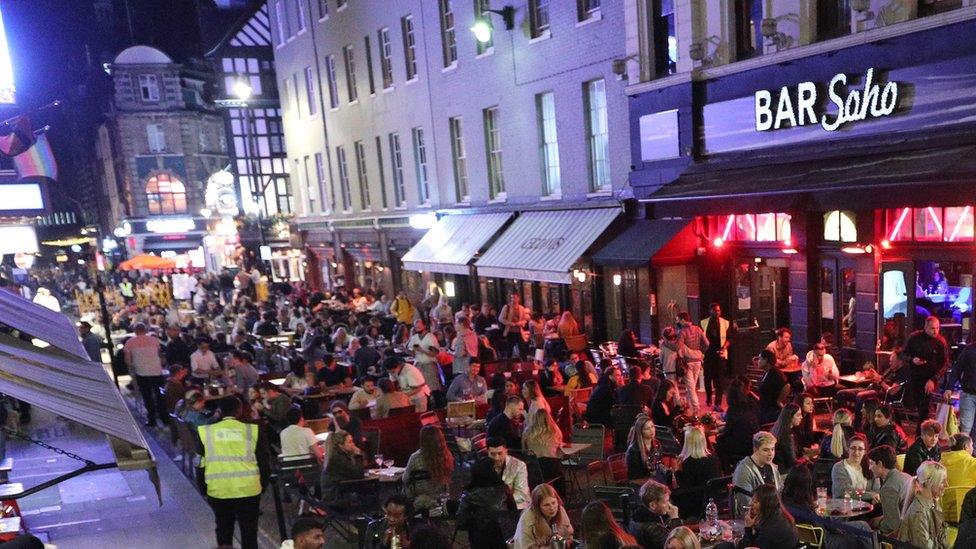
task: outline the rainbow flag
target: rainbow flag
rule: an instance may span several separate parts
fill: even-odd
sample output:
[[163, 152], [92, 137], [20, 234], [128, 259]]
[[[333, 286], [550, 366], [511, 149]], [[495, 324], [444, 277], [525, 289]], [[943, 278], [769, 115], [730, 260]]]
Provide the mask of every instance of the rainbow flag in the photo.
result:
[[13, 162], [19, 178], [36, 177], [43, 177], [56, 180], [58, 174], [57, 163], [45, 133], [41, 133], [36, 136], [35, 143], [23, 153], [13, 157]]

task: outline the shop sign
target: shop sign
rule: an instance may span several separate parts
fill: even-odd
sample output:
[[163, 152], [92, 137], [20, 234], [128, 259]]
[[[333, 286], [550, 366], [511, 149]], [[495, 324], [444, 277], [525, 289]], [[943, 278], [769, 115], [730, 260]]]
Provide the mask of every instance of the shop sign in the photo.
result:
[[520, 248], [528, 250], [550, 250], [550, 251], [558, 249], [565, 240], [563, 237], [552, 238], [538, 237], [533, 237], [525, 240], [521, 243]]
[[146, 230], [153, 233], [162, 234], [168, 234], [183, 233], [193, 231], [196, 227], [194, 220], [189, 218], [172, 218], [168, 219], [155, 219], [146, 221]]
[[848, 123], [891, 115], [897, 106], [899, 94], [898, 82], [890, 81], [882, 85], [874, 81], [874, 69], [869, 67], [864, 78], [862, 87], [849, 90], [844, 98], [842, 94], [848, 82], [847, 74], [839, 73], [831, 79], [826, 91], [829, 101], [836, 107], [836, 113], [828, 112], [817, 114], [818, 106], [824, 103], [816, 84], [812, 82], [801, 82], [793, 89], [784, 85], [775, 96], [771, 90], [759, 90], [754, 94], [755, 110], [755, 126], [757, 131], [767, 131], [819, 123], [824, 130], [833, 131]]

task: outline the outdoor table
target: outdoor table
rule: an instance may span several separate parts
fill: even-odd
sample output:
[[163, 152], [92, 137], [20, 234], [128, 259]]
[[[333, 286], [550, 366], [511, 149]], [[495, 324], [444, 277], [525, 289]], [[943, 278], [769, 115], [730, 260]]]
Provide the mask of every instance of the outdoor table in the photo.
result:
[[865, 385], [869, 383], [868, 379], [860, 372], [856, 372], [858, 373], [848, 375], [840, 376], [839, 380], [846, 385], [852, 386]]
[[393, 466], [388, 468], [372, 469], [367, 470], [366, 478], [371, 479], [377, 478], [382, 483], [399, 482], [402, 478], [406, 468]]
[[560, 449], [563, 457], [571, 457], [588, 448], [593, 445], [590, 443], [571, 443], [567, 444], [564, 444]]
[[316, 441], [321, 444], [324, 444], [327, 440], [331, 433], [330, 431], [327, 431], [316, 434], [315, 437]]
[[713, 529], [704, 522], [698, 522], [685, 525], [692, 530], [700, 540], [702, 549], [713, 547], [725, 541], [731, 542], [735, 544], [744, 536], [745, 530], [745, 524], [743, 520], [737, 519], [731, 520], [719, 520], [716, 528]]
[[874, 508], [873, 504], [855, 499], [851, 499], [849, 511], [845, 510], [845, 500], [842, 498], [828, 498], [826, 501], [826, 506], [825, 510], [821, 512], [822, 516], [840, 520], [848, 520], [871, 513]]

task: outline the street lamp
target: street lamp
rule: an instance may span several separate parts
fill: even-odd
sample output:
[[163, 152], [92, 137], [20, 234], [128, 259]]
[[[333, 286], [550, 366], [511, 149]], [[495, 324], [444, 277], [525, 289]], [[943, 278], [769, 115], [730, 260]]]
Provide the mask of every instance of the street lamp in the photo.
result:
[[237, 97], [243, 102], [245, 102], [249, 100], [253, 92], [253, 89], [247, 81], [243, 79], [238, 79], [238, 81], [233, 85], [232, 90]]
[[470, 29], [480, 43], [487, 43], [492, 40], [493, 28], [489, 15], [493, 13], [501, 16], [505, 25], [505, 29], [510, 31], [514, 29], [514, 7], [509, 5], [498, 10], [486, 9], [481, 16], [476, 17], [474, 25]]

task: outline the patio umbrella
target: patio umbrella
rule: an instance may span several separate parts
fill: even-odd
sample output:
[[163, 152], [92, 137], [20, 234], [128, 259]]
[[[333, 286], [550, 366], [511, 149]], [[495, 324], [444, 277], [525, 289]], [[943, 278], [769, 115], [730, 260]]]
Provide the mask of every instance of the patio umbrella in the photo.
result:
[[172, 259], [162, 258], [157, 256], [145, 254], [141, 254], [131, 258], [121, 263], [119, 267], [123, 270], [163, 270], [176, 268], [176, 263]]

